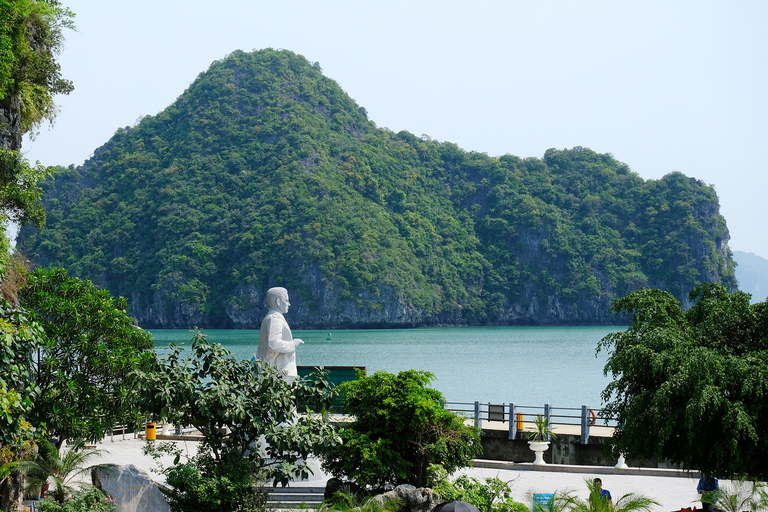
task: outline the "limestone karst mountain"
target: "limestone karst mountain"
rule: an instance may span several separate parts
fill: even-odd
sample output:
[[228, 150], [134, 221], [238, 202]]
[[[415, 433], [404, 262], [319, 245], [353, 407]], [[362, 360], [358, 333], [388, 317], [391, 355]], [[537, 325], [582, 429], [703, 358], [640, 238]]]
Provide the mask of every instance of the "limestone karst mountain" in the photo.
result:
[[684, 302], [691, 287], [705, 280], [736, 287], [728, 243], [729, 235], [713, 188], [676, 172], [657, 180], [644, 180], [610, 156], [582, 148], [548, 150], [542, 158], [494, 157], [460, 149], [457, 145], [380, 128], [319, 66], [292, 52], [267, 49], [250, 53], [238, 51], [210, 65], [171, 106], [131, 127], [122, 128], [82, 166], [59, 169], [55, 181], [46, 184], [47, 228], [23, 230], [18, 242], [35, 264], [62, 266], [129, 299], [131, 313], [145, 327], [257, 327], [265, 311], [264, 292], [277, 284], [291, 290], [293, 327], [357, 327], [456, 324], [594, 324], [614, 321], [607, 311], [611, 299], [643, 286], [663, 287]]

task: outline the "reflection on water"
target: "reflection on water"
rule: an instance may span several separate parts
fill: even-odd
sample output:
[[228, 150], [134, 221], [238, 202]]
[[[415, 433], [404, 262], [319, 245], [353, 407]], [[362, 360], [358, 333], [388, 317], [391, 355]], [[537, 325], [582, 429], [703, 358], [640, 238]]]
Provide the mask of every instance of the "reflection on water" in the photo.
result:
[[[298, 365], [339, 366], [366, 366], [369, 374], [381, 370], [391, 372], [413, 369], [431, 371], [436, 377], [432, 384], [451, 402], [468, 402], [515, 403], [523, 405], [538, 406], [548, 402], [556, 407], [601, 407], [600, 394], [610, 380], [602, 375], [607, 353], [595, 354], [597, 343], [606, 334], [624, 329], [616, 326], [603, 327], [457, 327], [379, 330], [333, 330], [329, 340], [327, 330], [295, 330], [293, 335], [306, 341], [296, 349]], [[238, 358], [251, 358], [255, 354], [259, 337], [258, 330], [206, 330], [209, 340], [222, 344]], [[151, 330], [159, 352], [171, 342], [189, 346], [193, 334], [186, 330]]]

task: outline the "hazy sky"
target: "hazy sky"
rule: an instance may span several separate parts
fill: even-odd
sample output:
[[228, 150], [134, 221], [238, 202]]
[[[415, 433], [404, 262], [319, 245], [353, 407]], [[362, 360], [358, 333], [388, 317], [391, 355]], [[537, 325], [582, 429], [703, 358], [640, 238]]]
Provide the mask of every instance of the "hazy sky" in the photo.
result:
[[730, 248], [768, 257], [768, 239], [764, 217], [768, 185], [768, 83], [768, 3], [764, 1], [498, 1], [391, 1], [381, 2], [220, 0], [212, 2], [166, 0], [118, 2], [99, 0], [61, 0], [76, 13], [77, 32], [69, 32], [60, 60], [63, 75], [74, 82], [75, 92], [59, 98], [61, 112], [52, 130], [44, 127], [36, 140], [23, 143], [28, 157], [50, 165], [80, 164], [121, 127], [133, 125], [141, 115], [156, 114], [173, 102], [210, 63], [238, 49], [249, 51], [268, 47], [289, 49], [315, 62], [359, 103], [378, 126], [407, 131], [496, 156], [507, 154], [541, 157], [547, 148], [585, 147], [611, 154], [646, 179], [656, 179], [675, 170], [714, 185], [731, 234]]

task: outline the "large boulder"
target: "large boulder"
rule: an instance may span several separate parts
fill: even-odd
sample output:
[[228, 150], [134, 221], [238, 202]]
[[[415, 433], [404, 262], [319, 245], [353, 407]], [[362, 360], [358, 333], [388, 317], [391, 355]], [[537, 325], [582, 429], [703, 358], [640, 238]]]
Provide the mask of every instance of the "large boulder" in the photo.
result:
[[23, 490], [23, 482], [21, 477], [10, 476], [0, 483], [0, 510], [6, 510], [14, 512], [22, 510]]
[[92, 483], [107, 493], [115, 499], [119, 512], [170, 512], [170, 508], [157, 484], [146, 471], [140, 470], [134, 465], [125, 465], [121, 466], [101, 467], [92, 470]]
[[376, 496], [377, 504], [382, 505], [391, 501], [397, 501], [401, 503], [401, 510], [404, 512], [430, 512], [436, 505], [436, 498], [434, 492], [429, 488], [417, 488], [413, 485], [403, 484], [386, 493]]
[[353, 494], [357, 494], [360, 490], [359, 486], [353, 482], [346, 482], [338, 478], [332, 477], [326, 483], [324, 494], [324, 501], [334, 502], [338, 499], [337, 494], [339, 491]]

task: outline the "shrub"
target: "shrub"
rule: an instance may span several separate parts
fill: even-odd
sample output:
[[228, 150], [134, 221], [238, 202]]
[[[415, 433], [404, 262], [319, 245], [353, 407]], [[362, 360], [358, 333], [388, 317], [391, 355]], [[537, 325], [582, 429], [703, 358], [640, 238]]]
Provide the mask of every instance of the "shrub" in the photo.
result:
[[209, 456], [202, 455], [167, 468], [163, 471], [171, 488], [162, 489], [173, 512], [207, 512], [213, 510], [227, 510], [252, 511], [263, 510], [266, 496], [254, 484], [250, 464], [246, 458], [233, 462], [216, 462]]
[[114, 512], [118, 510], [115, 500], [99, 489], [93, 486], [89, 486], [71, 494], [60, 503], [52, 498], [46, 498], [36, 503], [36, 510], [39, 512]]
[[323, 468], [338, 478], [355, 480], [359, 486], [379, 489], [408, 483], [421, 487], [427, 483], [429, 464], [439, 464], [449, 473], [469, 465], [472, 458], [482, 451], [477, 428], [465, 425], [463, 418], [442, 408], [443, 396], [437, 391], [426, 386], [434, 376], [429, 372], [409, 370], [396, 375], [384, 372], [377, 372], [371, 376], [358, 375], [358, 380], [342, 383], [339, 394], [346, 396], [341, 411], [356, 418], [340, 432], [343, 443], [330, 448], [325, 455]]
[[474, 505], [482, 512], [530, 512], [525, 504], [514, 501], [509, 483], [496, 478], [487, 478], [484, 483], [473, 477], [462, 475], [452, 482], [446, 479], [436, 483], [433, 487], [434, 492], [447, 501], [463, 501]]

